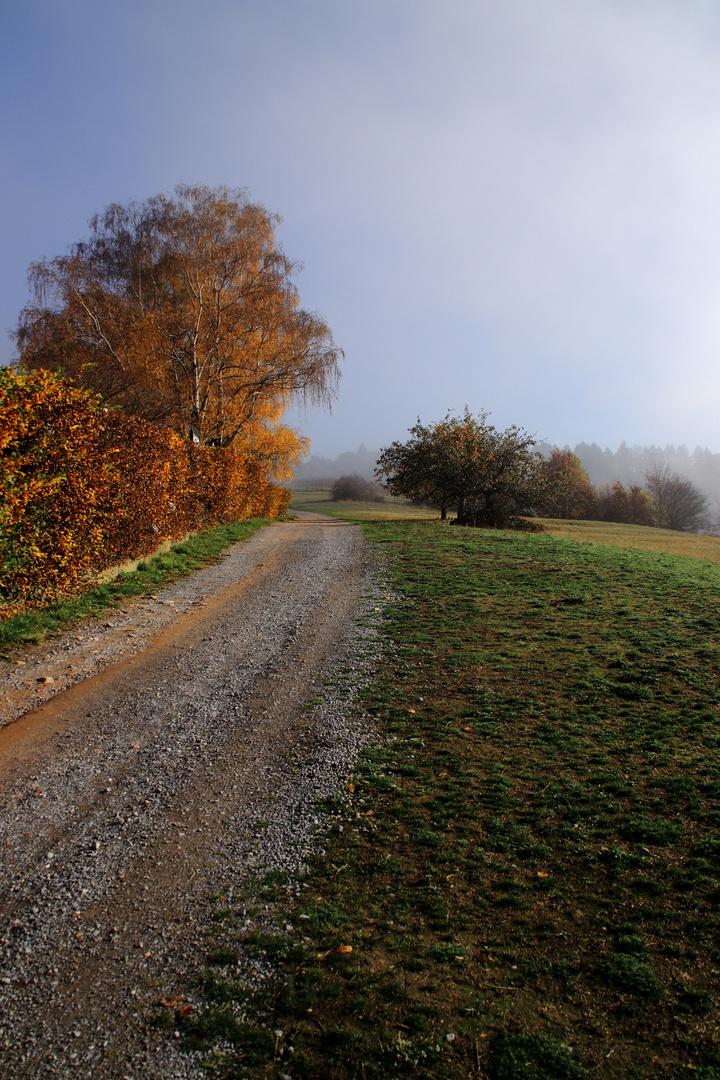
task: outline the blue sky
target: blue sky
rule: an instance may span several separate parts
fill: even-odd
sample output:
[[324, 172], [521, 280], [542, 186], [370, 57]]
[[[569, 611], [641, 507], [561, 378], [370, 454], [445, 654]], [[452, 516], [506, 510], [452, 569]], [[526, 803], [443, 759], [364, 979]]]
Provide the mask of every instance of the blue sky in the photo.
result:
[[[0, 78], [3, 107], [0, 135], [0, 328], [12, 329], [28, 296], [24, 277], [32, 259], [60, 254], [86, 233], [87, 218], [110, 202], [146, 198], [182, 182], [241, 187], [284, 220], [278, 231], [287, 253], [306, 267], [297, 281], [303, 305], [324, 315], [346, 353], [340, 396], [331, 413], [291, 414], [323, 456], [400, 439], [418, 415], [427, 423], [451, 409], [489, 410], [498, 427], [517, 423], [553, 443], [682, 443], [720, 449], [720, 9], [715, 0], [329, 0], [124, 0], [6, 0], [0, 15]], [[11, 360], [13, 342], [1, 336], [0, 362]]]

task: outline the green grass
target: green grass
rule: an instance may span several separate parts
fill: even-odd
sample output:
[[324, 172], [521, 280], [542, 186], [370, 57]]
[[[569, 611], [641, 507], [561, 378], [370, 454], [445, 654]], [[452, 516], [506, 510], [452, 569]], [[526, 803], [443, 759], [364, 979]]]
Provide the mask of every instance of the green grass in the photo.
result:
[[386, 495], [384, 502], [372, 502], [336, 501], [332, 500], [330, 491], [325, 489], [293, 491], [290, 510], [304, 510], [336, 517], [343, 520], [359, 522], [394, 520], [432, 520], [439, 519], [439, 511], [415, 505], [405, 499]]
[[368, 537], [388, 554], [397, 599], [388, 608], [386, 662], [364, 700], [387, 740], [366, 753], [345, 796], [345, 830], [329, 836], [296, 905], [270, 882], [260, 887], [257, 903], [274, 903], [296, 930], [276, 935], [238, 935], [237, 948], [270, 961], [277, 973], [266, 989], [252, 995], [228, 970], [216, 966], [204, 977], [209, 1006], [191, 1018], [187, 1032], [193, 1046], [223, 1046], [207, 1059], [217, 1077], [276, 1077], [380, 1080], [390, 1076], [505, 1079], [596, 1076], [600, 1078], [720, 1077], [720, 648], [720, 567], [697, 560], [579, 543], [549, 535], [472, 531], [433, 524], [388, 522], [364, 525]]
[[270, 521], [263, 519], [252, 519], [215, 527], [202, 533], [195, 534], [183, 542], [173, 545], [169, 551], [140, 563], [134, 572], [121, 574], [111, 582], [89, 590], [77, 597], [67, 598], [49, 607], [16, 615], [0, 622], [0, 655], [17, 646], [38, 643], [90, 616], [98, 616], [108, 609], [119, 605], [128, 597], [147, 594], [216, 560], [224, 549], [233, 544], [249, 538], [256, 530]]

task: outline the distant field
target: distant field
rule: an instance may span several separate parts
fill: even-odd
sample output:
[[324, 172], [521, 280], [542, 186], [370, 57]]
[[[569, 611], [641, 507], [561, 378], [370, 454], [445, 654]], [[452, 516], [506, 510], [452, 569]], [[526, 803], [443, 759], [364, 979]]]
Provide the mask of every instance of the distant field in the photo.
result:
[[[651, 551], [720, 563], [720, 537], [702, 536], [646, 527], [591, 521], [574, 521], [555, 519], [537, 519], [547, 533], [579, 542], [644, 551]], [[387, 496], [384, 503], [333, 502], [330, 498], [330, 491], [322, 489], [293, 492], [291, 508], [327, 514], [347, 520], [355, 520], [359, 522], [399, 520], [439, 520], [439, 512], [415, 506], [406, 500]]]
[[425, 521], [434, 519], [439, 520], [439, 512], [414, 505], [407, 500], [387, 496], [383, 503], [367, 502], [332, 501], [330, 497], [330, 491], [325, 489], [313, 490], [293, 491], [290, 512], [294, 509], [326, 514], [345, 520], [366, 521], [407, 520]]
[[547, 531], [553, 535], [583, 542], [637, 550], [652, 551], [720, 563], [720, 538], [683, 533], [647, 527], [590, 521], [572, 521], [553, 519], [538, 519]]

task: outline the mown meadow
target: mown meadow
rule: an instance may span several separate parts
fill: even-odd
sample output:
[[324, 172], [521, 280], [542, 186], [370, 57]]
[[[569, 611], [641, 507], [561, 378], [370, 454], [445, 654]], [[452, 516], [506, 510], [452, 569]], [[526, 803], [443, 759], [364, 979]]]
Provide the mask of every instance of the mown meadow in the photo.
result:
[[[506, 1080], [558, 1078], [720, 1078], [720, 687], [720, 567], [713, 561], [653, 550], [589, 543], [554, 535], [461, 529], [434, 521], [382, 518], [362, 523], [367, 537], [386, 556], [391, 588], [385, 614], [386, 658], [362, 705], [377, 721], [382, 740], [362, 759], [346, 790], [324, 807], [344, 827], [329, 834], [296, 902], [273, 875], [244, 900], [247, 910], [275, 903], [278, 922], [295, 928], [278, 934], [236, 933], [236, 949], [215, 955], [202, 980], [210, 1004], [186, 1019], [188, 1045], [204, 1048], [210, 1075], [232, 1077], [385, 1078], [395, 1076]], [[259, 956], [274, 965], [275, 975], [261, 992], [249, 993], [235, 974], [236, 952]], [[222, 915], [231, 932], [235, 916], [229, 910]]]

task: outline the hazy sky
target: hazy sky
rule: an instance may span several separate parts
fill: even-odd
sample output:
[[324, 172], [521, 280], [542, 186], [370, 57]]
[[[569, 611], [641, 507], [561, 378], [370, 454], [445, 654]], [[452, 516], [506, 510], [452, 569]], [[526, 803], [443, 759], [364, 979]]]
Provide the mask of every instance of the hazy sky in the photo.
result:
[[[415, 421], [439, 419], [449, 409], [489, 410], [498, 427], [518, 423], [553, 443], [698, 443], [720, 452], [720, 4], [715, 0], [239, 0], [82, 0], [5, 0], [0, 15], [0, 88], [3, 102], [0, 153], [0, 328], [12, 329], [27, 298], [26, 269], [32, 259], [60, 254], [85, 234], [88, 217], [111, 202], [149, 197], [182, 181], [247, 188], [253, 198], [284, 218], [280, 233], [287, 254], [306, 265], [298, 280], [303, 305], [323, 314], [346, 353], [340, 395], [331, 415], [313, 412], [298, 420], [320, 454], [388, 445]], [[0, 362], [11, 360], [13, 343], [2, 337]]]

